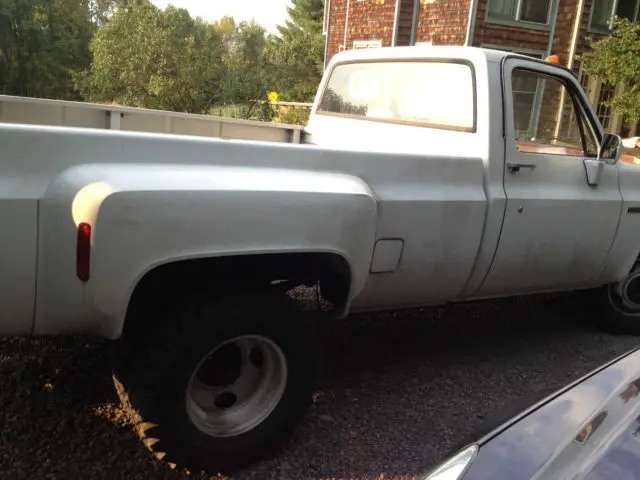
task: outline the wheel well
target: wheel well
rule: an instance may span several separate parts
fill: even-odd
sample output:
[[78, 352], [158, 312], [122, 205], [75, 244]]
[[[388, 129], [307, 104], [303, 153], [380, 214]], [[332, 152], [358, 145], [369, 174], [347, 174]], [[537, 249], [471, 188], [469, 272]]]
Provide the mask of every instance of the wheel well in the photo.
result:
[[303, 286], [308, 287], [318, 286], [322, 298], [331, 304], [332, 310], [342, 313], [347, 305], [351, 281], [351, 271], [348, 263], [341, 255], [330, 253], [294, 253], [290, 254], [265, 254], [238, 256], [214, 257], [184, 260], [161, 265], [147, 272], [135, 288], [129, 303], [129, 309], [148, 305], [150, 297], [161, 308], [157, 303], [165, 303], [189, 295], [207, 293], [220, 293], [255, 288], [271, 288], [287, 291]]

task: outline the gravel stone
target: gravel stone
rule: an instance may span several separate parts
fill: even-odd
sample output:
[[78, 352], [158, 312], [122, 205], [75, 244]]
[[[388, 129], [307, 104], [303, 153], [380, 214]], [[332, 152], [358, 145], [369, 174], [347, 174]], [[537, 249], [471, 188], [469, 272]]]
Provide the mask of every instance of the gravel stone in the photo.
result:
[[[278, 455], [234, 473], [232, 479], [411, 480], [441, 460], [451, 446], [479, 425], [487, 415], [509, 402], [541, 389], [563, 386], [639, 344], [638, 338], [603, 334], [592, 328], [589, 313], [580, 307], [578, 294], [521, 298], [370, 315], [354, 315], [346, 320], [322, 323], [321, 330], [325, 353], [325, 368], [314, 403], [307, 417], [287, 446]], [[114, 348], [110, 342], [77, 337], [56, 338], [9, 338], [0, 340], [0, 479], [224, 479], [173, 468], [155, 459], [137, 439], [119, 405], [112, 383], [110, 366]]]

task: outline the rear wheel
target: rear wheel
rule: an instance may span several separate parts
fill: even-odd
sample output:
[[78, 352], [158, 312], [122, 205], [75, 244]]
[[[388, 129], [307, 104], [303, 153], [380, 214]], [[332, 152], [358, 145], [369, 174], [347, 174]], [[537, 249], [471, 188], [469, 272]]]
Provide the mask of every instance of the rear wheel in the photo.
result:
[[202, 432], [213, 437], [231, 437], [243, 434], [258, 426], [271, 414], [282, 398], [286, 386], [288, 370], [287, 361], [283, 351], [278, 345], [268, 338], [260, 335], [241, 335], [224, 342], [205, 357], [195, 369], [187, 386], [186, 401], [187, 414], [192, 423]]
[[134, 343], [116, 384], [124, 405], [132, 410], [145, 444], [160, 457], [191, 470], [200, 469], [215, 473], [229, 471], [264, 456], [285, 440], [303, 415], [312, 397], [315, 372], [315, 342], [312, 322], [287, 295], [260, 293], [255, 295], [223, 299], [213, 302], [199, 302], [164, 322], [160, 328], [152, 332], [154, 318], [144, 319], [150, 332]]

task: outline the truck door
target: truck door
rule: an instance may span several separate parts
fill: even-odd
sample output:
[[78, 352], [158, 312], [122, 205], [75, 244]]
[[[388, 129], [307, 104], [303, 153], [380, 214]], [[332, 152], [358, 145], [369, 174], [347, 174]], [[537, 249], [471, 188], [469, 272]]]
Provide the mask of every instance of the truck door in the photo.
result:
[[603, 265], [613, 241], [621, 213], [622, 199], [619, 191], [617, 166], [613, 163], [606, 164], [598, 185], [589, 185], [584, 162], [586, 158], [596, 158], [601, 134], [599, 125], [579, 85], [573, 76], [549, 65], [535, 64], [524, 59], [508, 58], [503, 64], [503, 79], [505, 114], [505, 143], [504, 187], [507, 198], [505, 216], [496, 254], [488, 275], [480, 290], [480, 296], [486, 296], [569, 289], [591, 286]]

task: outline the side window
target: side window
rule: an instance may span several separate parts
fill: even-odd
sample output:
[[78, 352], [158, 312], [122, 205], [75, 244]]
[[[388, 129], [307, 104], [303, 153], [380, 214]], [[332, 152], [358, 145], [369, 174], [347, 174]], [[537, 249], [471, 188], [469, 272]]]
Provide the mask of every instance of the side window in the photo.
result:
[[571, 92], [559, 78], [523, 69], [515, 69], [512, 76], [513, 107], [516, 147], [521, 152], [536, 154], [548, 154], [568, 156], [597, 156], [597, 144], [594, 132], [581, 105], [575, 101]]

